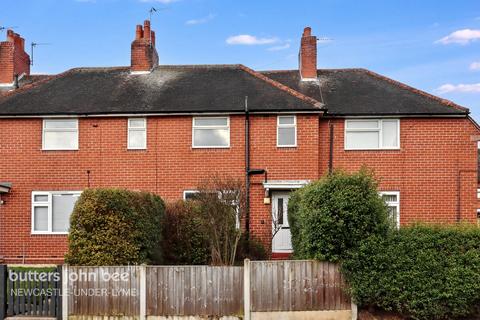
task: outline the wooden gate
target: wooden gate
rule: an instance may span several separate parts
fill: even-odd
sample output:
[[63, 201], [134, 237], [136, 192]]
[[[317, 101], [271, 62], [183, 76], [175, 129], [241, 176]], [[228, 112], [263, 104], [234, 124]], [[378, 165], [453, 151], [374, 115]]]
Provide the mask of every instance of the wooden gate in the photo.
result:
[[60, 293], [61, 285], [61, 267], [30, 268], [22, 267], [14, 267], [0, 266], [3, 280], [2, 283], [4, 299], [6, 303], [5, 309], [0, 316], [0, 319], [6, 316], [9, 317], [19, 316], [61, 318], [61, 297]]

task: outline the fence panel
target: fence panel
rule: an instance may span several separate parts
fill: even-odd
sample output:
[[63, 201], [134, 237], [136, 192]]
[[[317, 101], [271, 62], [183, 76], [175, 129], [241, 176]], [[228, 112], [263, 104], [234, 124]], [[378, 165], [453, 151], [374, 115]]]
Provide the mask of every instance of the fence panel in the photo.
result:
[[146, 282], [147, 316], [187, 316], [191, 315], [204, 316], [223, 316], [243, 314], [243, 267], [188, 266], [149, 266], [146, 270]]
[[104, 267], [86, 267], [68, 266], [68, 279], [63, 279], [68, 282], [68, 315], [109, 316], [138, 316], [140, 311], [140, 267], [134, 266]]
[[344, 280], [338, 265], [333, 263], [313, 261], [251, 261], [251, 307], [253, 312], [274, 311], [297, 311], [320, 310], [348, 310], [352, 307], [350, 298], [346, 292]]

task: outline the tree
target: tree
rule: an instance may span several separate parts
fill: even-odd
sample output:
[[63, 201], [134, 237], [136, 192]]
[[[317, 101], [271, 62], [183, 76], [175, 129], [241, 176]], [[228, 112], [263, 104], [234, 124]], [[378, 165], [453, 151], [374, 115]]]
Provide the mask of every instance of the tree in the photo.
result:
[[202, 230], [207, 234], [211, 255], [211, 263], [214, 265], [233, 265], [235, 262], [235, 258], [239, 242], [242, 235], [242, 231], [240, 227], [240, 222], [245, 210], [245, 189], [242, 181], [233, 178], [228, 176], [220, 176], [216, 175], [208, 178], [202, 182], [198, 188], [199, 192], [195, 200], [199, 207], [200, 217], [202, 221]]

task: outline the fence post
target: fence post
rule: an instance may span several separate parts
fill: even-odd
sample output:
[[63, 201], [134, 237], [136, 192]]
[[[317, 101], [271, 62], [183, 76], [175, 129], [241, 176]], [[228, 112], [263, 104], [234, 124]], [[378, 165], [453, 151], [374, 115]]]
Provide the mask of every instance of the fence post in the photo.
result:
[[62, 309], [63, 297], [62, 282], [63, 284], [62, 278], [63, 280], [62, 273], [62, 265], [57, 265], [56, 272], [56, 273], [59, 277], [57, 282], [56, 280], [55, 282], [56, 298], [55, 296], [56, 301], [55, 305], [56, 309], [55, 311], [57, 320], [62, 320]]
[[0, 265], [0, 320], [1, 320], [5, 319], [7, 306], [7, 266], [5, 265]]
[[61, 298], [62, 308], [61, 314], [62, 316], [62, 320], [68, 320], [69, 312], [68, 308], [68, 304], [69, 296], [68, 298], [69, 290], [69, 269], [68, 265], [63, 265], [61, 271], [62, 269], [62, 273], [61, 280], [62, 278], [61, 285], [62, 289], [61, 290], [62, 300]]
[[358, 316], [358, 309], [357, 305], [353, 302], [353, 299], [351, 303], [352, 316], [352, 320], [357, 320]]
[[249, 259], [245, 259], [244, 262], [244, 320], [250, 320], [251, 318], [251, 298], [250, 293], [251, 295], [251, 273], [250, 275], [251, 268], [251, 264]]
[[139, 319], [141, 320], [145, 320], [146, 318], [146, 297], [147, 293], [146, 282], [146, 267], [147, 266], [143, 265], [139, 267], [140, 273], [140, 315]]

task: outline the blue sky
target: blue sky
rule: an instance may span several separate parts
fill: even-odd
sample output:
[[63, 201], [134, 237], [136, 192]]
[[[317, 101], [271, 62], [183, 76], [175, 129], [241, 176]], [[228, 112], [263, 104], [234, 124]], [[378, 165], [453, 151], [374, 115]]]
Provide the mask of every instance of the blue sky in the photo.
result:
[[[164, 0], [3, 0], [0, 15], [0, 26], [17, 26], [16, 31], [25, 37], [28, 45], [33, 41], [52, 44], [38, 47], [35, 53], [34, 73], [57, 73], [77, 66], [109, 66], [130, 65], [130, 44], [134, 37], [135, 25], [147, 18], [149, 7], [163, 9], [153, 16], [152, 25], [157, 35], [157, 47], [161, 64], [200, 64], [241, 63], [258, 70], [296, 68], [299, 39], [304, 26], [311, 26], [314, 34], [321, 38], [318, 47], [318, 62], [320, 68], [364, 67], [469, 107], [475, 119], [480, 121], [480, 1], [380, 0], [333, 0], [289, 1]], [[5, 38], [5, 31], [0, 36]]]

